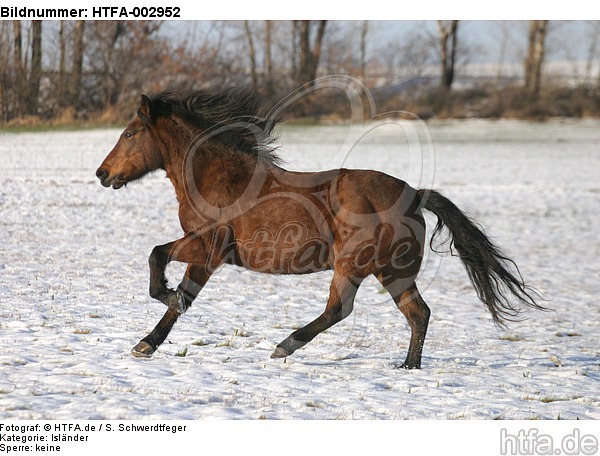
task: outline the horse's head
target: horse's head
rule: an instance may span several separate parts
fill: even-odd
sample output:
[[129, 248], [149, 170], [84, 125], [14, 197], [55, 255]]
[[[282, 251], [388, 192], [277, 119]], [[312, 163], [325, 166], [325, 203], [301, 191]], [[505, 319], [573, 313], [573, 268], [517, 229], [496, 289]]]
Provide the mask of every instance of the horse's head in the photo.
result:
[[163, 161], [160, 151], [155, 143], [152, 132], [157, 120], [157, 114], [153, 108], [153, 103], [147, 96], [141, 95], [141, 103], [136, 116], [129, 124], [121, 135], [117, 143], [98, 169], [95, 175], [100, 179], [102, 186], [118, 189], [130, 181], [140, 178], [148, 173], [163, 167]]

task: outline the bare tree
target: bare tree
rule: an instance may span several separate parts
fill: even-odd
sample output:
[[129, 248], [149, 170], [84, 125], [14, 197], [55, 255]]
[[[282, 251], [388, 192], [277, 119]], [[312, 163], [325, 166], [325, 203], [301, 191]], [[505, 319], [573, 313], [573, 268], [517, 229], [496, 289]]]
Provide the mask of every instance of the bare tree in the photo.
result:
[[23, 59], [22, 45], [23, 41], [21, 21], [15, 20], [13, 23], [13, 50], [14, 80], [14, 86], [16, 94], [15, 113], [18, 116], [22, 114], [22, 110], [24, 99], [26, 94], [25, 87], [25, 83], [26, 79], [25, 74], [25, 65]]
[[273, 67], [272, 44], [273, 21], [266, 20], [265, 23], [265, 68], [266, 90], [269, 97], [273, 95], [274, 88]]
[[[320, 21], [296, 21], [298, 27], [294, 27], [298, 33], [298, 44], [299, 50], [298, 67], [295, 79], [297, 85], [312, 84], [316, 78], [327, 22], [325, 19]], [[316, 26], [317, 32], [312, 32]]]
[[14, 39], [13, 43], [14, 63], [15, 70], [17, 71], [17, 76], [21, 77], [23, 71], [22, 48], [22, 32], [21, 21], [15, 20], [14, 22], [13, 20]]
[[291, 50], [290, 54], [291, 70], [292, 79], [294, 82], [298, 79], [297, 77], [299, 70], [298, 52], [299, 46], [300, 25], [300, 21], [296, 20], [291, 21], [292, 26], [291, 35]]
[[81, 20], [76, 22], [73, 38], [73, 49], [71, 71], [71, 75], [69, 85], [69, 104], [74, 107], [78, 106], [79, 97], [81, 88], [84, 48], [84, 39], [85, 21]]
[[366, 76], [366, 72], [367, 60], [366, 55], [367, 41], [367, 37], [369, 29], [369, 21], [364, 20], [362, 24], [361, 32], [360, 37], [360, 75], [364, 82]]
[[425, 27], [421, 26], [414, 26], [406, 31], [405, 35], [400, 39], [395, 38], [387, 42], [384, 42], [381, 50], [377, 54], [376, 58], [379, 62], [379, 66], [382, 70], [387, 84], [397, 83], [399, 78], [406, 80], [413, 78], [419, 78], [423, 77], [427, 66], [437, 63], [436, 57], [432, 49], [437, 49], [437, 40], [427, 33]]
[[66, 40], [65, 31], [64, 27], [65, 21], [59, 21], [59, 60], [58, 79], [57, 83], [58, 95], [58, 104], [63, 107], [65, 103], [66, 83]]
[[528, 50], [525, 62], [525, 89], [531, 95], [533, 99], [539, 98], [541, 84], [542, 70], [545, 54], [545, 43], [548, 20], [531, 20], [529, 26]]
[[37, 114], [39, 102], [39, 97], [42, 68], [42, 21], [37, 20], [32, 22], [31, 60], [31, 67], [28, 80], [27, 111], [31, 114]]
[[258, 86], [257, 65], [256, 50], [252, 33], [249, 21], [245, 19], [244, 24], [245, 33], [248, 44], [249, 50], [250, 66], [251, 72], [252, 84], [255, 88]]
[[438, 23], [438, 27], [440, 47], [441, 69], [441, 85], [444, 90], [449, 90], [451, 87], [455, 77], [455, 69], [457, 49], [457, 33], [459, 21], [457, 20], [453, 20], [448, 23], [440, 20]]
[[155, 40], [156, 34], [162, 23], [151, 21], [99, 21], [89, 23], [89, 32], [85, 46], [88, 57], [88, 73], [84, 84], [88, 103], [93, 103], [91, 107], [97, 109], [99, 104], [103, 109], [113, 106], [122, 100], [122, 97], [133, 97], [139, 95], [139, 91], [151, 84], [164, 74], [157, 69], [163, 65], [162, 61], [168, 57], [168, 48]]
[[592, 81], [592, 71], [594, 62], [597, 58], [600, 38], [600, 25], [597, 21], [593, 21], [587, 24], [588, 27], [587, 32], [589, 43], [587, 51], [586, 60], [584, 79], [584, 86], [589, 86]]
[[505, 21], [499, 21], [499, 30], [501, 34], [501, 37], [496, 37], [496, 41], [500, 43], [499, 49], [499, 53], [497, 59], [497, 69], [494, 84], [494, 90], [498, 93], [501, 83], [503, 76], [504, 66], [506, 58], [506, 53], [508, 45], [509, 35], [509, 24]]
[[[0, 124], [7, 121], [10, 111], [10, 90], [9, 90], [11, 79], [10, 72], [11, 68], [10, 64], [0, 66]], [[0, 20], [0, 60], [3, 62], [10, 62], [11, 56], [10, 35], [8, 32], [7, 21], [1, 22]]]

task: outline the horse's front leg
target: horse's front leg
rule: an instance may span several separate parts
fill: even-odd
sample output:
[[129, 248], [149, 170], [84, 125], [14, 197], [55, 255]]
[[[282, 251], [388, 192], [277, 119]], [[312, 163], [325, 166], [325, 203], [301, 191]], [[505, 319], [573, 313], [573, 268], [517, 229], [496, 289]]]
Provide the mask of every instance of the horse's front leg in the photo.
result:
[[189, 233], [179, 240], [155, 247], [152, 252], [149, 258], [150, 275], [149, 292], [150, 296], [165, 304], [169, 308], [180, 314], [185, 312], [191, 304], [191, 300], [185, 294], [187, 288], [192, 287], [192, 285], [185, 286], [185, 279], [176, 291], [167, 287], [168, 282], [165, 276], [165, 269], [169, 262], [176, 261], [185, 263], [207, 265], [207, 250], [201, 238], [193, 233]]
[[[193, 234], [188, 234], [182, 239], [154, 248], [149, 258], [150, 270], [150, 295], [166, 304], [168, 309], [163, 317], [154, 329], [132, 349], [132, 354], [137, 357], [150, 357], [159, 345], [163, 343], [180, 315], [189, 308], [209, 278], [212, 270], [208, 260], [208, 252], [201, 238]], [[182, 281], [176, 290], [168, 289], [165, 274], [166, 265], [171, 261], [177, 261], [189, 264]]]
[[[132, 349], [132, 355], [136, 357], [151, 357], [156, 350], [164, 341], [173, 327], [181, 313], [176, 309], [169, 307], [164, 315], [155, 328]], [[183, 279], [178, 287], [177, 292], [171, 290], [171, 293], [179, 293], [186, 309], [190, 306], [210, 277], [210, 274], [204, 265], [189, 264]]]
[[167, 287], [168, 281], [165, 276], [165, 270], [168, 263], [173, 260], [172, 252], [180, 240], [174, 242], [154, 247], [149, 258], [150, 276], [149, 294], [153, 298], [158, 300], [174, 311], [180, 314], [186, 310], [182, 293]]

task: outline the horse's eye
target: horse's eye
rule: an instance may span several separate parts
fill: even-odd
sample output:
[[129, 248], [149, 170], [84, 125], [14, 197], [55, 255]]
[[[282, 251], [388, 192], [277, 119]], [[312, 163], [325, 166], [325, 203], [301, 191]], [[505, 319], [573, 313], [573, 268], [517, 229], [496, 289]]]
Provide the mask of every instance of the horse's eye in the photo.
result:
[[133, 133], [129, 131], [127, 131], [124, 133], [124, 137], [128, 139], [131, 139], [133, 137]]

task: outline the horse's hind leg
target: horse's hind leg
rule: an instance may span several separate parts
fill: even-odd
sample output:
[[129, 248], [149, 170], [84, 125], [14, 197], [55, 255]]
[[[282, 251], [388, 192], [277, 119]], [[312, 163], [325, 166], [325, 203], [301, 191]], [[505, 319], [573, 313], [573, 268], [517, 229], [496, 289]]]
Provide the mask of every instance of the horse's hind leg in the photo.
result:
[[408, 351], [406, 359], [401, 367], [407, 369], [420, 369], [423, 348], [428, 326], [430, 314], [430, 310], [420, 294], [414, 282], [410, 285], [406, 287], [406, 281], [399, 278], [385, 277], [381, 274], [376, 276], [391, 295], [396, 305], [406, 318], [411, 329], [411, 337]]
[[325, 310], [320, 316], [310, 323], [298, 330], [294, 332], [287, 338], [279, 344], [271, 356], [271, 358], [280, 358], [289, 356], [297, 349], [305, 345], [320, 333], [347, 317], [352, 312], [354, 299], [359, 285], [362, 279], [351, 279], [334, 272], [334, 277], [330, 289], [330, 293], [327, 305]]
[[[132, 355], [136, 357], [151, 357], [156, 350], [158, 346], [162, 344], [168, 335], [181, 313], [176, 309], [169, 307], [164, 315], [155, 328], [132, 349]], [[178, 292], [182, 297], [185, 307], [188, 308], [199, 293], [208, 280], [210, 276], [205, 266], [201, 265], [189, 264], [183, 279], [178, 288]]]

